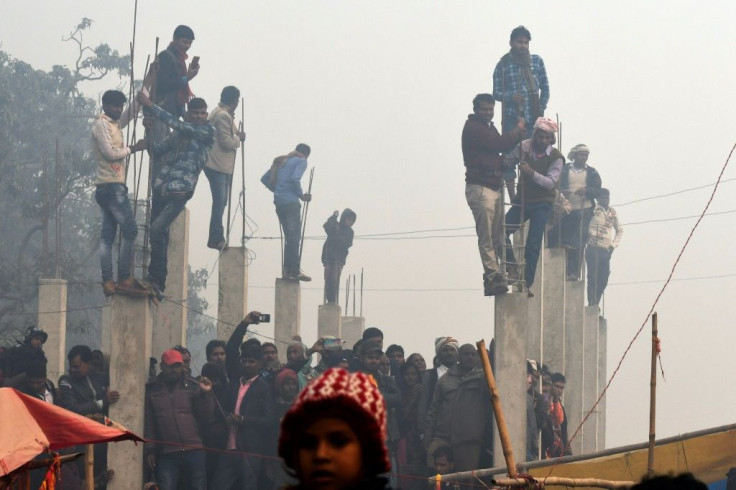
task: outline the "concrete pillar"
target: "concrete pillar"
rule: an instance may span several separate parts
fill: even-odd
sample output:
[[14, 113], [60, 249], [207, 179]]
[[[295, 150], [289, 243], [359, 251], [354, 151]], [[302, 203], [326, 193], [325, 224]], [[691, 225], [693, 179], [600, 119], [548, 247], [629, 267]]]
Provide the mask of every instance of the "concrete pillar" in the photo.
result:
[[[508, 293], [510, 294], [495, 296], [495, 359], [494, 374], [516, 461], [525, 461], [526, 451], [526, 368], [527, 338], [526, 329], [529, 298], [526, 293]], [[498, 431], [494, 430], [494, 467], [504, 465], [504, 459]]]
[[48, 337], [43, 349], [48, 360], [47, 369], [47, 377], [57, 385], [60, 376], [65, 373], [67, 306], [67, 281], [62, 279], [51, 279], [39, 278], [38, 314], [38, 327], [47, 333]]
[[536, 268], [535, 280], [534, 295], [528, 302], [527, 325], [527, 358], [539, 361], [542, 359], [542, 334], [543, 330], [542, 323], [543, 301], [543, 295], [546, 288], [546, 283], [544, 266], [545, 254], [541, 253]]
[[[584, 324], [584, 283], [580, 281], [568, 281], [565, 302], [565, 344], [564, 373], [566, 380], [563, 402], [566, 412], [568, 424], [568, 437], [572, 437], [573, 433], [581, 423], [583, 415], [583, 394]], [[577, 436], [571, 444], [572, 453], [576, 455], [583, 454], [582, 437]]]
[[346, 349], [352, 349], [355, 343], [362, 338], [363, 331], [365, 330], [365, 317], [356, 317], [346, 316], [341, 318], [341, 324], [342, 332], [341, 337], [344, 342], [343, 347]]
[[[120, 392], [120, 402], [110, 405], [109, 417], [140, 436], [144, 436], [144, 409], [145, 387], [148, 380], [148, 368], [152, 345], [152, 315], [150, 301], [144, 298], [133, 298], [120, 295], [116, 295], [112, 298], [111, 315], [115, 327], [111, 330], [112, 346], [110, 365], [110, 389]], [[108, 483], [108, 490], [126, 490], [140, 487], [143, 480], [143, 445], [126, 442], [108, 444], [108, 467], [115, 471], [115, 478]]]
[[[296, 280], [277, 278], [275, 284], [275, 314], [274, 325], [275, 337], [277, 341], [288, 342], [296, 335], [300, 335], [300, 321], [301, 293], [300, 282]], [[286, 362], [286, 349], [279, 349], [279, 357], [281, 362]]]
[[189, 210], [185, 208], [174, 221], [171, 225], [169, 231], [169, 242], [167, 254], [167, 262], [168, 272], [166, 282], [165, 295], [174, 301], [164, 301], [155, 308], [152, 350], [154, 357], [159, 357], [166, 350], [176, 345], [186, 346], [187, 320], [188, 310], [181, 305], [187, 305], [188, 289], [188, 264]]
[[220, 253], [219, 260], [218, 319], [222, 321], [217, 323], [217, 339], [228, 340], [234, 329], [248, 313], [247, 306], [248, 280], [248, 250], [244, 247], [234, 247], [227, 249]]
[[324, 304], [318, 306], [318, 337], [331, 336], [342, 338], [342, 326], [341, 307], [337, 304]]
[[100, 350], [109, 358], [111, 351], [112, 344], [111, 333], [113, 327], [112, 324], [112, 313], [111, 302], [109, 301], [101, 310], [101, 333]]
[[[603, 390], [608, 382], [607, 369], [607, 320], [602, 317], [599, 318], [598, 347], [598, 377], [599, 395]], [[598, 406], [597, 449], [599, 451], [606, 449], [606, 395], [604, 395], [601, 400]]]
[[[598, 385], [598, 330], [599, 310], [598, 306], [585, 306], [584, 321], [583, 401], [583, 416], [587, 415], [594, 405], [598, 397], [599, 390]], [[585, 423], [582, 430], [583, 442], [583, 453], [588, 454], [596, 451], [597, 446], [598, 406]]]
[[567, 283], [565, 279], [566, 257], [564, 249], [544, 249], [542, 253], [544, 260], [544, 288], [542, 292], [543, 301], [542, 320], [543, 329], [542, 340], [542, 362], [548, 366], [552, 372], [563, 372], [564, 368], [565, 340], [565, 294]]

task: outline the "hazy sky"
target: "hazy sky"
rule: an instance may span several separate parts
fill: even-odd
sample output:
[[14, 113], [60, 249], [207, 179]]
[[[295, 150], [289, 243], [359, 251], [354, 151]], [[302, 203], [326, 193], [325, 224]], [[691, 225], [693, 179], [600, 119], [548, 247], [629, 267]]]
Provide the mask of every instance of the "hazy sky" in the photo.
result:
[[[192, 25], [196, 38], [190, 53], [201, 57], [201, 73], [190, 86], [214, 107], [223, 86], [235, 84], [245, 96], [247, 214], [258, 226], [256, 237], [279, 236], [270, 193], [257, 181], [273, 159], [303, 140], [314, 148], [309, 161], [316, 171], [306, 235], [322, 235], [322, 224], [333, 210], [350, 207], [357, 212], [356, 235], [453, 228], [462, 230], [424, 234], [463, 236], [409, 240], [356, 240], [344, 272], [365, 274], [364, 311], [368, 324], [383, 328], [387, 343], [398, 343], [431, 359], [434, 337], [451, 333], [464, 343], [493, 337], [493, 300], [484, 297], [472, 217], [465, 201], [460, 134], [475, 94], [492, 90], [491, 74], [497, 61], [507, 51], [509, 30], [522, 23], [532, 31], [531, 50], [545, 59], [551, 86], [551, 99], [547, 114], [563, 121], [562, 151], [580, 142], [591, 146], [590, 164], [600, 171], [614, 205], [714, 183], [736, 136], [732, 118], [736, 69], [729, 57], [736, 42], [736, 2], [640, 1], [597, 2], [379, 1], [240, 1], [196, 2], [160, 0], [139, 5], [136, 55], [139, 74], [159, 35], [163, 48], [178, 23]], [[734, 422], [729, 409], [736, 401], [736, 392], [730, 377], [736, 303], [731, 299], [736, 273], [733, 214], [706, 217], [693, 238], [674, 279], [658, 307], [666, 381], [659, 379], [657, 435], [663, 437]], [[638, 222], [692, 216], [702, 211], [712, 187], [617, 207], [626, 230], [622, 245], [613, 257], [611, 283], [606, 296], [609, 365], [612, 369], [646, 315], [695, 220], [691, 219], [633, 224]], [[94, 19], [93, 30], [84, 34], [91, 45], [103, 42], [128, 53], [133, 27], [133, 2], [39, 0], [34, 2], [4, 2], [0, 25], [1, 49], [41, 69], [74, 62], [74, 47], [60, 40], [83, 16]], [[608, 400], [608, 447], [647, 440], [650, 337], [646, 328], [612, 385]], [[249, 307], [273, 312], [273, 283], [280, 270], [279, 241], [253, 239], [247, 245], [257, 256], [250, 268]], [[316, 336], [317, 306], [322, 300], [321, 241], [306, 241], [302, 268], [316, 279], [302, 290], [302, 334], [310, 343]], [[191, 266], [212, 268], [218, 255], [204, 246], [210, 206], [209, 188], [204, 175], [191, 202]], [[733, 181], [724, 183], [711, 205], [711, 212], [736, 211]], [[110, 77], [104, 84], [88, 85], [87, 94], [96, 97], [119, 80]], [[216, 266], [207, 295], [216, 314]], [[736, 179], [736, 171], [727, 168], [724, 179]]]

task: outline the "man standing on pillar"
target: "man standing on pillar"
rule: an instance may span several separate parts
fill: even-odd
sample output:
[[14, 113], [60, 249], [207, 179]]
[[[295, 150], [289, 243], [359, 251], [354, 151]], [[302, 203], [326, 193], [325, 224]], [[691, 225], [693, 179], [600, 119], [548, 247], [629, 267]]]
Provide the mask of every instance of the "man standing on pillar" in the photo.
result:
[[215, 409], [215, 405], [211, 381], [204, 376], [198, 381], [186, 375], [182, 356], [179, 351], [171, 349], [164, 352], [161, 359], [161, 373], [151, 382], [146, 385], [145, 404], [145, 438], [150, 441], [145, 446], [146, 460], [150, 468], [156, 470], [157, 482], [161, 490], [178, 490], [180, 482], [187, 482], [186, 487], [195, 490], [206, 490], [206, 458], [198, 426], [211, 417]]
[[523, 119], [519, 118], [516, 126], [508, 134], [500, 135], [493, 123], [495, 100], [490, 94], [478, 94], [473, 101], [473, 114], [469, 115], [462, 133], [462, 149], [464, 162], [466, 169], [466, 184], [465, 191], [466, 199], [475, 219], [479, 250], [484, 271], [483, 277], [484, 293], [487, 297], [507, 292], [506, 281], [499, 269], [497, 253], [502, 247], [502, 231], [503, 209], [502, 194], [503, 178], [501, 153], [510, 150], [521, 141], [526, 133]]
[[619, 221], [616, 210], [609, 206], [610, 196], [608, 189], [600, 189], [598, 201], [589, 224], [589, 239], [586, 254], [588, 284], [587, 289], [589, 306], [598, 305], [607, 285], [610, 272], [610, 262], [613, 251], [620, 243], [623, 233], [623, 228]]
[[301, 201], [307, 202], [311, 201], [311, 194], [304, 193], [301, 186], [301, 178], [307, 168], [307, 159], [311, 152], [311, 147], [301, 142], [295, 150], [287, 155], [275, 158], [271, 168], [262, 176], [261, 181], [268, 189], [274, 193], [274, 202], [280, 225], [283, 231], [285, 242], [283, 254], [283, 266], [282, 275], [284, 279], [304, 281], [311, 281], [311, 277], [303, 273], [300, 268], [301, 212]]
[[495, 99], [501, 102], [503, 106], [502, 125], [502, 132], [507, 133], [515, 127], [519, 118], [524, 118], [527, 130], [527, 136], [531, 135], [530, 130], [533, 124], [539, 117], [543, 116], [550, 98], [550, 90], [545, 66], [541, 57], [537, 55], [530, 55], [529, 46], [531, 39], [530, 31], [523, 26], [518, 26], [511, 33], [509, 43], [511, 47], [510, 51], [502, 57], [495, 67], [493, 75], [493, 95]]
[[567, 249], [567, 280], [575, 281], [579, 279], [581, 264], [586, 244], [588, 240], [588, 225], [593, 214], [595, 200], [601, 190], [602, 180], [596, 169], [587, 165], [589, 149], [585, 144], [578, 144], [570, 150], [568, 157], [573, 162], [564, 166], [560, 180], [560, 192], [568, 201], [571, 207], [570, 213], [562, 217], [561, 224], [561, 238], [562, 246]]
[[525, 242], [524, 258], [525, 262], [524, 273], [525, 289], [531, 297], [530, 289], [534, 281], [536, 268], [546, 224], [555, 200], [555, 187], [561, 173], [564, 161], [563, 155], [553, 147], [558, 124], [547, 118], [541, 117], [535, 122], [532, 138], [525, 140], [506, 157], [505, 162], [508, 168], [514, 168], [519, 164], [519, 177], [516, 194], [512, 196], [512, 207], [505, 216], [507, 248], [507, 271], [510, 278], [519, 278], [518, 267], [510, 242], [509, 237], [520, 228], [525, 221], [530, 220], [529, 232]]
[[207, 160], [207, 156], [214, 145], [214, 129], [207, 120], [207, 103], [201, 98], [190, 99], [184, 121], [181, 121], [154, 104], [142, 91], [138, 96], [140, 102], [144, 107], [144, 113], [163, 122], [176, 131], [162, 141], [153, 143], [150, 148], [152, 156], [162, 156], [161, 167], [153, 183], [150, 229], [151, 256], [147, 279], [159, 300], [163, 300], [163, 294], [167, 273], [167, 253], [170, 225], [181, 212], [194, 192], [199, 175]]
[[328, 237], [323, 246], [321, 259], [325, 269], [324, 274], [325, 286], [324, 291], [326, 304], [337, 304], [341, 272], [345, 264], [349, 249], [353, 243], [354, 233], [352, 229], [357, 217], [356, 213], [347, 207], [338, 220], [338, 210], [322, 225]]
[[[102, 288], [105, 296], [111, 296], [116, 292], [133, 296], [148, 296], [148, 291], [137, 286], [131, 275], [134, 243], [138, 232], [137, 226], [129, 200], [126, 182], [126, 169], [128, 155], [146, 148], [146, 140], [141, 140], [126, 148], [122, 130], [137, 112], [139, 107], [134, 101], [129, 105], [128, 110], [124, 112], [125, 94], [116, 90], [108, 90], [103, 94], [102, 101], [103, 114], [97, 116], [92, 126], [92, 145], [94, 158], [97, 164], [95, 198], [102, 211], [102, 229], [99, 249], [102, 277]], [[112, 250], [118, 226], [120, 227], [121, 241], [118, 265], [118, 280], [116, 284], [113, 278]]]
[[235, 161], [237, 150], [245, 139], [245, 133], [237, 128], [234, 121], [234, 112], [240, 102], [240, 92], [235, 86], [227, 86], [222, 90], [220, 102], [216, 108], [211, 112], [208, 119], [215, 129], [216, 137], [214, 147], [210, 152], [204, 170], [205, 175], [209, 181], [213, 202], [212, 206], [207, 247], [221, 251], [227, 247], [222, 219], [230, 195]]

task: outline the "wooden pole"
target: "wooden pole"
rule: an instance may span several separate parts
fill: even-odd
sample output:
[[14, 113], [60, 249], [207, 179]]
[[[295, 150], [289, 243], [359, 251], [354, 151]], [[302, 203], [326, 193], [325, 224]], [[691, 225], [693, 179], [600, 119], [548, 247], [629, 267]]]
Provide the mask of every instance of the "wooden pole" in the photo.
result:
[[651, 362], [650, 389], [650, 409], [649, 432], [649, 444], [648, 453], [647, 474], [649, 478], [654, 475], [654, 458], [656, 434], [655, 428], [656, 416], [656, 372], [658, 349], [658, 326], [657, 324], [658, 316], [655, 311], [652, 316], [652, 339]]
[[[613, 481], [590, 478], [577, 478], [555, 477], [549, 477], [543, 480], [545, 486], [591, 487], [610, 489], [624, 489], [632, 487], [637, 482], [629, 481]], [[527, 480], [522, 478], [501, 478], [497, 479], [493, 479], [493, 485], [508, 487], [529, 487], [531, 483]]]
[[94, 490], [94, 444], [87, 444], [85, 448], [85, 490]]
[[501, 405], [500, 398], [493, 373], [490, 364], [484, 340], [481, 340], [476, 343], [481, 359], [483, 368], [491, 397], [491, 401], [498, 431], [509, 476], [515, 478], [518, 474], [513, 454], [513, 450], [505, 419]]

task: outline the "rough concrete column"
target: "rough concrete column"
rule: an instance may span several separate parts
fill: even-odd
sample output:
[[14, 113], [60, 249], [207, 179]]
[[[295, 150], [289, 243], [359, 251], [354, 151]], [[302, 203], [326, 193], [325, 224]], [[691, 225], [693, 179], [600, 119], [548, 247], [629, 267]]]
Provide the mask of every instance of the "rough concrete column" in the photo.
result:
[[167, 262], [168, 272], [166, 282], [165, 295], [174, 301], [164, 301], [155, 308], [152, 351], [155, 357], [159, 357], [166, 350], [176, 345], [186, 346], [187, 320], [188, 310], [181, 305], [187, 305], [188, 287], [188, 264], [189, 210], [185, 208], [170, 226]]
[[341, 318], [342, 330], [341, 338], [344, 342], [343, 347], [346, 349], [352, 349], [355, 343], [362, 338], [363, 331], [365, 330], [365, 317], [355, 317], [347, 316]]
[[[598, 346], [598, 378], [599, 394], [605, 387], [608, 381], [607, 370], [607, 320], [601, 317], [599, 319]], [[606, 448], [606, 397], [604, 394], [598, 406], [598, 425], [597, 450], [600, 451]]]
[[[494, 374], [516, 461], [524, 461], [526, 457], [526, 366], [527, 340], [526, 327], [529, 298], [526, 293], [508, 293], [510, 294], [496, 296], [495, 305], [495, 359]], [[494, 466], [501, 466], [505, 463], [497, 429], [494, 433]]]
[[[583, 380], [584, 340], [585, 336], [584, 323], [584, 283], [580, 281], [568, 281], [565, 302], [565, 344], [564, 373], [566, 382], [563, 398], [563, 402], [566, 412], [568, 424], [568, 437], [572, 437], [573, 433], [581, 423], [583, 415]], [[582, 437], [578, 436], [571, 442], [571, 448], [574, 455], [582, 454]]]
[[542, 323], [543, 327], [542, 344], [542, 362], [547, 365], [554, 372], [562, 372], [564, 368], [565, 338], [565, 319], [566, 263], [565, 249], [544, 249], [542, 253], [544, 257], [544, 288], [542, 292], [543, 300]]
[[341, 312], [341, 307], [337, 304], [324, 304], [318, 306], [318, 337], [331, 336], [342, 338], [342, 329], [341, 325], [342, 321]]
[[[597, 399], [599, 391], [598, 386], [598, 330], [599, 310], [598, 306], [585, 306], [584, 326], [585, 338], [584, 336], [583, 387], [583, 418], [592, 409]], [[583, 453], [588, 454], [596, 451], [597, 446], [598, 406], [585, 423], [582, 430], [583, 442]]]
[[234, 329], [247, 314], [248, 274], [248, 250], [244, 247], [233, 247], [225, 250], [219, 255], [218, 319], [222, 321], [217, 323], [217, 339], [228, 340]]
[[[111, 419], [139, 435], [144, 436], [144, 408], [145, 386], [148, 380], [148, 368], [152, 345], [152, 314], [149, 300], [116, 295], [112, 298], [111, 315], [115, 328], [111, 329], [110, 389], [120, 392], [120, 402], [110, 405], [109, 414]], [[126, 490], [141, 487], [143, 475], [143, 445], [126, 441], [108, 444], [108, 468], [115, 470], [115, 477], [108, 485], [109, 490]]]
[[545, 254], [541, 252], [537, 265], [535, 277], [536, 290], [534, 296], [528, 300], [527, 335], [527, 358], [539, 361], [542, 359], [542, 338], [543, 326], [542, 319], [544, 291], [547, 287], [545, 270], [544, 266]]
[[[300, 335], [300, 319], [301, 297], [301, 290], [299, 281], [281, 278], [277, 278], [275, 284], [275, 312], [274, 327], [275, 337], [277, 341], [289, 342], [294, 335]], [[279, 349], [279, 357], [281, 362], [286, 362], [286, 349]]]
[[111, 301], [109, 301], [101, 310], [101, 335], [100, 348], [105, 355], [109, 358], [111, 351], [112, 341], [111, 337], [112, 323], [112, 318], [111, 314], [112, 310], [111, 305]]
[[48, 337], [43, 349], [48, 360], [47, 369], [47, 377], [57, 385], [59, 377], [65, 372], [67, 307], [67, 281], [62, 279], [50, 279], [40, 278], [39, 283], [38, 314], [38, 327], [47, 333]]

